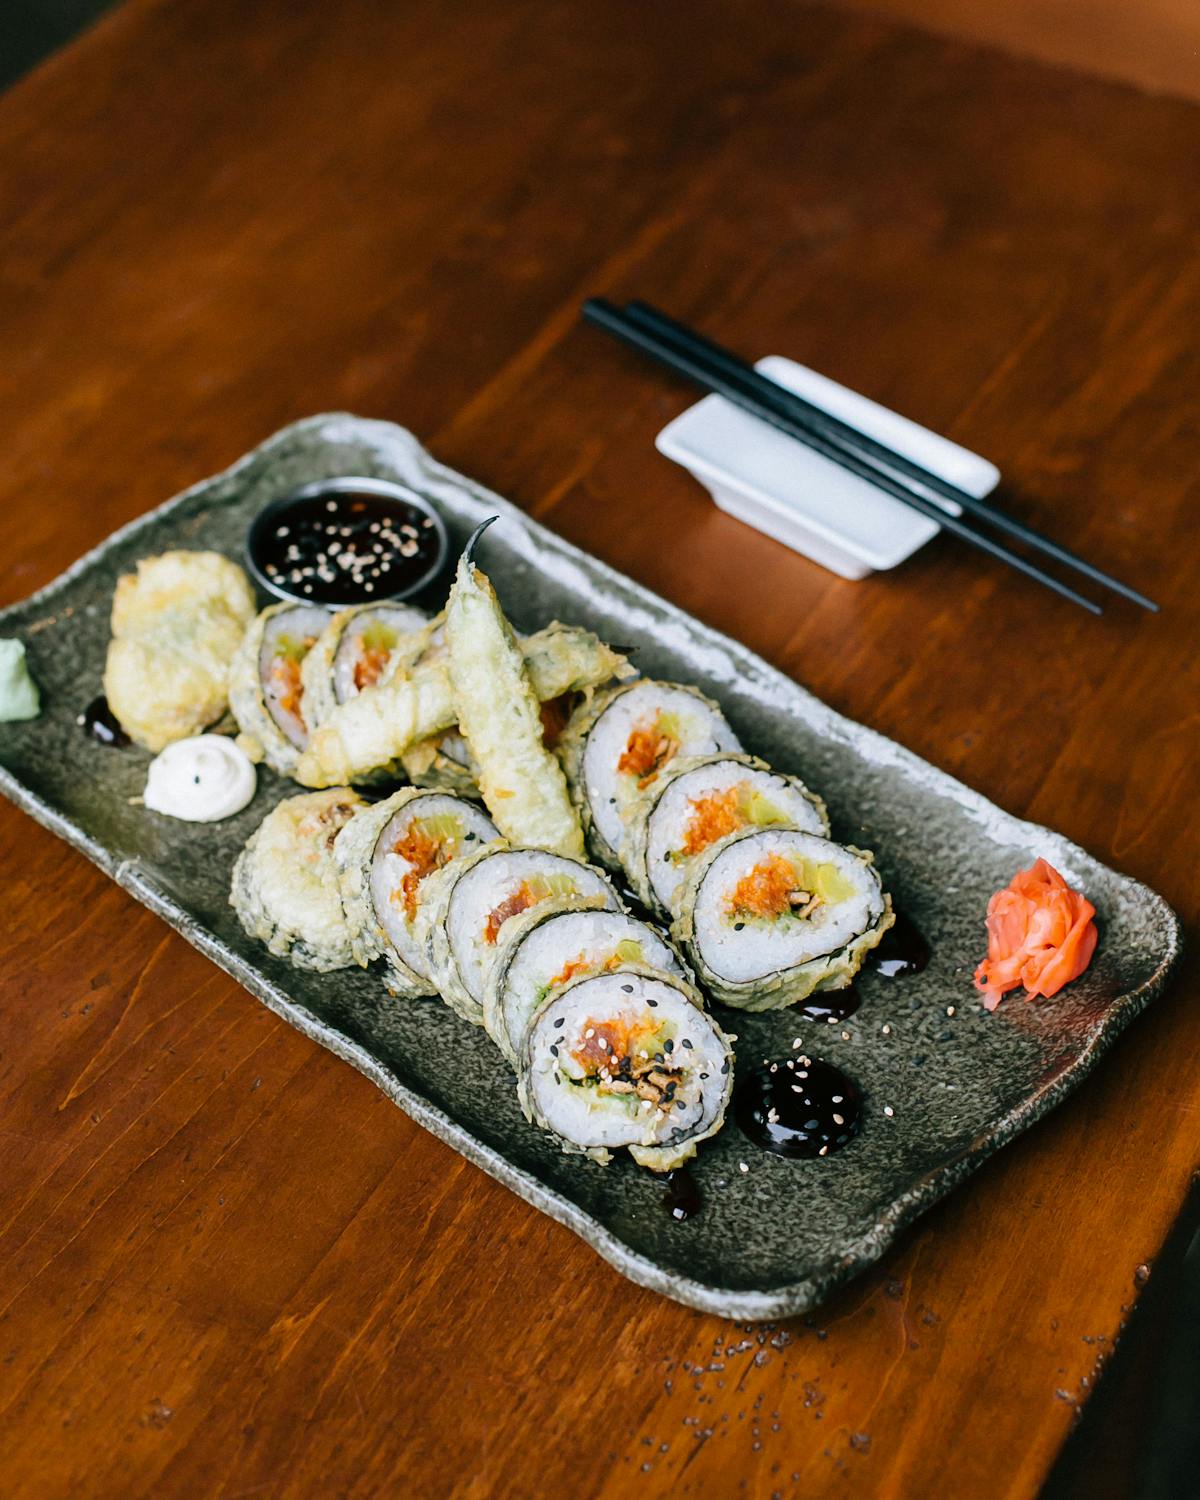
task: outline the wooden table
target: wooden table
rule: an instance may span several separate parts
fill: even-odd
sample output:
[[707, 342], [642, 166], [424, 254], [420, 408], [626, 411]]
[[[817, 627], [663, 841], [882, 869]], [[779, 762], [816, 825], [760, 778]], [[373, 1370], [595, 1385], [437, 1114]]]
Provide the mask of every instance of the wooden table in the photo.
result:
[[[0, 484], [7, 526], [0, 599], [26, 594], [115, 527], [302, 414], [338, 406], [406, 422], [446, 461], [508, 494], [554, 528], [747, 643], [838, 707], [1158, 888], [1195, 923], [1199, 664], [1195, 391], [1200, 383], [1200, 110], [870, 19], [784, 4], [350, 3], [133, 0], [0, 102]], [[884, 1263], [803, 1324], [741, 1328], [687, 1311], [627, 1284], [577, 1240], [420, 1131], [358, 1075], [290, 1030], [59, 841], [4, 806], [0, 1122], [0, 1467], [8, 1496], [1032, 1495], [1047, 1472], [1186, 1197], [1197, 1158], [1200, 1028], [1193, 964], [1075, 1098], [924, 1219]], [[651, 442], [689, 394], [577, 322], [588, 293], [649, 296], [748, 352], [786, 351], [993, 457], [1011, 479], [1012, 507], [1159, 596], [1159, 618], [1116, 605], [1099, 622], [945, 541], [894, 574], [848, 585], [720, 515]]]

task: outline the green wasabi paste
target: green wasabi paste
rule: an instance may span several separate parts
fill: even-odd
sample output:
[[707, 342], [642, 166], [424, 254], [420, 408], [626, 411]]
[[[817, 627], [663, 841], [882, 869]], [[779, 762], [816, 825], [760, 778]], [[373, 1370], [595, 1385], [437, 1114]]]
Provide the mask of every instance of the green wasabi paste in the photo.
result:
[[20, 721], [36, 718], [40, 712], [40, 701], [37, 687], [29, 673], [26, 661], [24, 643], [15, 639], [0, 639], [0, 722]]

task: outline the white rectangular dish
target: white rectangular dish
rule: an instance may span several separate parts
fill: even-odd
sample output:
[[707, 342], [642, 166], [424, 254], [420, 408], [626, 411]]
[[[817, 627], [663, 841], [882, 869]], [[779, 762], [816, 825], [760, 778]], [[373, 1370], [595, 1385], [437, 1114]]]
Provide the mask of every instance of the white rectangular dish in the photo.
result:
[[[661, 430], [655, 444], [664, 455], [688, 469], [711, 494], [719, 508], [851, 581], [897, 566], [938, 533], [938, 524], [724, 399], [709, 394]], [[976, 497], [983, 498], [997, 486], [1001, 472], [986, 459], [788, 358], [770, 355], [758, 361], [755, 369], [817, 406]], [[952, 502], [938, 501], [953, 515], [961, 512]]]

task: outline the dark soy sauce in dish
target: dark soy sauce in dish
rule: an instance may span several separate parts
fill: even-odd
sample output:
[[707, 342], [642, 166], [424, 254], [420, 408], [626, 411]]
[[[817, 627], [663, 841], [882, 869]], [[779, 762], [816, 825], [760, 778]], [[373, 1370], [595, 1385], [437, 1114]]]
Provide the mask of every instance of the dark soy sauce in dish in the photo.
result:
[[103, 746], [111, 748], [124, 748], [132, 742], [117, 720], [110, 707], [106, 696], [102, 694], [92, 700], [77, 720], [86, 734]]
[[379, 603], [409, 597], [435, 576], [445, 559], [449, 544], [441, 518], [418, 497], [398, 486], [369, 479], [340, 479], [307, 486], [267, 506], [252, 523], [247, 542], [247, 558], [258, 581], [276, 596], [321, 605]]
[[790, 1157], [824, 1157], [842, 1148], [857, 1134], [861, 1119], [862, 1095], [854, 1081], [831, 1064], [798, 1053], [788, 1058], [762, 1064], [744, 1078], [734, 1099], [735, 1120], [745, 1135], [763, 1150]]
[[891, 979], [919, 973], [925, 969], [931, 957], [929, 944], [915, 925], [903, 912], [898, 912], [894, 925], [885, 933], [879, 945], [874, 949], [869, 961], [881, 976]]
[[663, 1206], [672, 1218], [681, 1222], [693, 1217], [701, 1210], [702, 1200], [698, 1187], [687, 1165], [673, 1170], [667, 1175], [665, 1191], [663, 1197]]

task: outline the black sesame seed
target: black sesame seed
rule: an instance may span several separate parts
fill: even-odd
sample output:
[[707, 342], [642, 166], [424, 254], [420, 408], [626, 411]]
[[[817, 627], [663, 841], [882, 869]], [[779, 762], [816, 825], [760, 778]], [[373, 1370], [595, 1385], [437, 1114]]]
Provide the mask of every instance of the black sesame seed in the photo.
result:
[[734, 931], [739, 931], [743, 930], [746, 924], [743, 922], [736, 922], [734, 925]]
[[624, 993], [630, 994], [634, 993], [634, 986], [630, 984], [625, 984], [620, 987]]
[[650, 1008], [657, 1008], [658, 1002], [652, 998], [648, 998], [647, 1003]]
[[664, 1040], [664, 1049], [667, 1054], [671, 1053], [674, 1049], [674, 1042], [670, 1039]]
[[559, 1029], [563, 1027], [565, 1023], [565, 1017], [559, 1017], [553, 1023], [555, 1028]]
[[682, 1047], [688, 1050], [693, 1050], [693, 1044], [690, 1039], [684, 1038], [681, 1043]]

